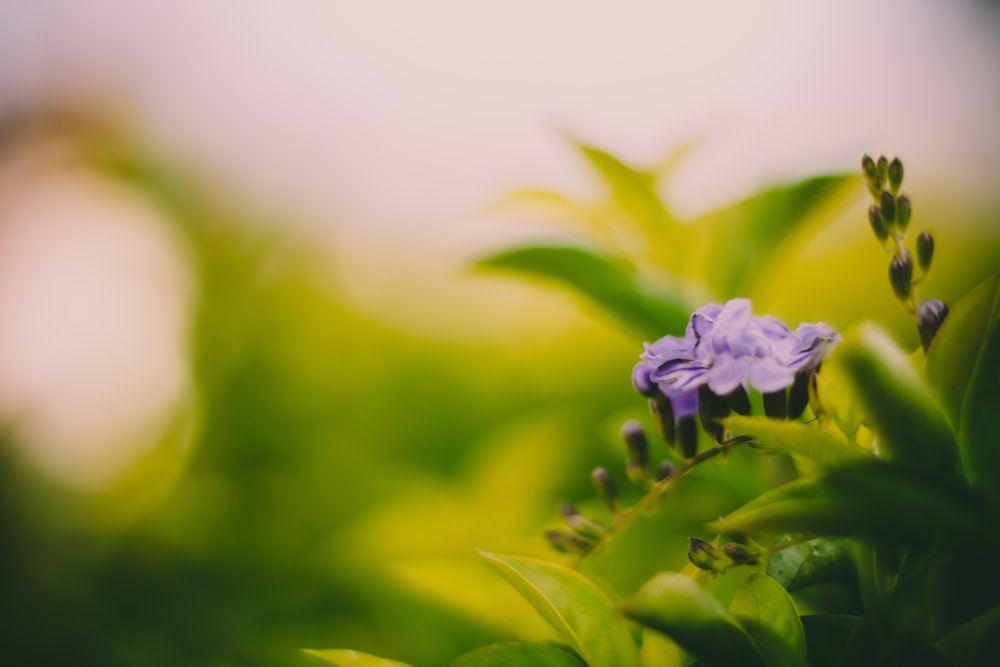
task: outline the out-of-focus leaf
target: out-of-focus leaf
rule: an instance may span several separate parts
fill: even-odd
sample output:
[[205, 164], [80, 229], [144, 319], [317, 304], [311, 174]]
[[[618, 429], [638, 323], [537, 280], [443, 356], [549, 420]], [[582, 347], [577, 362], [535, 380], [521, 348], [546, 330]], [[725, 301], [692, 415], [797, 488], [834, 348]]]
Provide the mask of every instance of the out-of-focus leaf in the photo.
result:
[[940, 400], [957, 431], [961, 421], [962, 409], [970, 382], [983, 347], [983, 342], [995, 317], [1000, 290], [1000, 278], [995, 276], [979, 284], [949, 308], [949, 312], [937, 333], [927, 353], [923, 372], [930, 386]]
[[642, 643], [640, 648], [639, 659], [641, 667], [684, 667], [684, 652], [673, 640], [660, 632], [645, 630], [642, 635]]
[[666, 334], [682, 332], [693, 308], [680, 293], [661, 293], [644, 284], [630, 267], [622, 260], [581, 248], [560, 246], [528, 246], [512, 249], [481, 259], [476, 264], [477, 268], [511, 271], [532, 277], [558, 282], [587, 298], [644, 335], [654, 339]]
[[792, 599], [782, 585], [765, 574], [753, 572], [737, 591], [730, 605], [729, 613], [743, 626], [769, 667], [807, 667], [806, 656], [806, 640], [802, 624]]
[[319, 650], [305, 649], [304, 653], [318, 658], [337, 667], [410, 667], [407, 664], [352, 650], [343, 650], [337, 649]]
[[753, 533], [776, 534], [786, 532], [840, 536], [863, 536], [880, 543], [957, 545], [965, 542], [970, 535], [980, 536], [979, 548], [987, 548], [986, 544], [1000, 545], [1000, 537], [994, 530], [1000, 519], [983, 500], [958, 480], [918, 470], [870, 459], [839, 466], [816, 478], [796, 480], [763, 494], [736, 511], [718, 520], [714, 525], [720, 532], [743, 531]]
[[806, 637], [808, 652], [808, 664], [812, 667], [843, 667], [841, 659], [849, 639], [860, 621], [860, 617], [848, 615], [806, 615], [801, 618]]
[[1000, 509], [1000, 409], [1000, 321], [995, 308], [990, 328], [977, 359], [963, 407], [960, 431], [960, 449], [964, 471], [971, 485], [989, 499], [995, 508]]
[[841, 538], [817, 538], [785, 548], [770, 556], [767, 569], [768, 574], [790, 591], [812, 584], [832, 580], [854, 571], [851, 555], [851, 541]]
[[688, 577], [675, 573], [660, 573], [644, 584], [625, 608], [627, 614], [642, 624], [668, 635], [679, 645], [705, 663], [715, 665], [761, 666], [765, 664], [746, 631], [719, 603], [711, 594]]
[[881, 458], [916, 467], [948, 477], [955, 472], [957, 461], [957, 443], [944, 412], [905, 355], [891, 340], [886, 333], [872, 323], [864, 323], [845, 335], [843, 342], [836, 347], [826, 363], [843, 372], [863, 412], [866, 422], [877, 436], [877, 449]]
[[453, 667], [509, 667], [513, 666], [534, 667], [587, 667], [579, 658], [568, 650], [549, 644], [537, 644], [513, 642], [508, 642], [488, 646], [477, 649], [460, 657], [453, 663]]
[[754, 438], [751, 446], [768, 451], [785, 453], [823, 465], [831, 465], [870, 456], [870, 452], [850, 443], [844, 438], [818, 428], [814, 425], [808, 425], [798, 422], [734, 415], [723, 421], [734, 437], [747, 436]]
[[624, 620], [604, 593], [591, 581], [579, 573], [554, 563], [528, 558], [497, 555], [483, 552], [482, 554], [519, 593], [526, 598], [539, 613], [581, 657], [591, 667], [637, 667], [638, 660], [636, 648]]
[[716, 293], [726, 297], [751, 291], [755, 272], [767, 267], [768, 260], [790, 232], [810, 220], [835, 195], [855, 186], [858, 178], [851, 175], [829, 175], [807, 179], [797, 183], [769, 189], [724, 209], [710, 213], [696, 223], [700, 225], [713, 225], [713, 235], [708, 254], [708, 258], [724, 258], [724, 261], [714, 263], [708, 278]]

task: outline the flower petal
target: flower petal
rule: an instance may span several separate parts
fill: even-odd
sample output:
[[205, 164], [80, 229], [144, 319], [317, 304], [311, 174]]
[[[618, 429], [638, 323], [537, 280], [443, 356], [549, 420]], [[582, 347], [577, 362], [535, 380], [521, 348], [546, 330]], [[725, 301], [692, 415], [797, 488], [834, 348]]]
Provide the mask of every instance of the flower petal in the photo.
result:
[[749, 366], [749, 377], [751, 385], [763, 393], [772, 393], [783, 389], [791, 385], [794, 380], [794, 370], [788, 367], [771, 357], [753, 359]]
[[749, 358], [743, 357], [735, 357], [729, 354], [722, 354], [717, 357], [713, 366], [707, 372], [707, 383], [712, 392], [723, 397], [745, 383], [750, 364]]

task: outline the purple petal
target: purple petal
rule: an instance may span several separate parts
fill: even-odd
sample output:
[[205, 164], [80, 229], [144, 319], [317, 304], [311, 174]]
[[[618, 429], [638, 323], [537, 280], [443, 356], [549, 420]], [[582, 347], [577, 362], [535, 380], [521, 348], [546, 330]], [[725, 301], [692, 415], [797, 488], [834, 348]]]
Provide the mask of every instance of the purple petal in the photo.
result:
[[650, 380], [650, 375], [652, 368], [647, 362], [640, 362], [633, 368], [632, 377], [633, 386], [637, 392], [645, 396], [651, 395], [654, 391], [656, 387]]
[[783, 389], [791, 385], [794, 380], [794, 371], [771, 357], [752, 360], [749, 367], [749, 377], [751, 385], [763, 393], [772, 393]]
[[679, 420], [684, 418], [693, 416], [698, 414], [698, 390], [672, 394], [670, 399], [675, 419]]
[[712, 391], [719, 396], [723, 396], [732, 392], [739, 386], [745, 383], [750, 364], [749, 359], [742, 357], [734, 357], [728, 354], [723, 354], [716, 358], [716, 362], [707, 374], [707, 384]]

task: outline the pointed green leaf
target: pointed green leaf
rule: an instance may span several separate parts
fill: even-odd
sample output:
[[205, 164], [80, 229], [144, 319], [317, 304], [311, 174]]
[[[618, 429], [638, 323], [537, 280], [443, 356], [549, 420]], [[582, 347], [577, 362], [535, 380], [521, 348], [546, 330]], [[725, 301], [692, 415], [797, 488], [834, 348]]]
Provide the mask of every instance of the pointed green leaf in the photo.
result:
[[682, 647], [700, 660], [713, 665], [738, 665], [750, 667], [763, 667], [764, 663], [748, 634], [738, 622], [732, 618], [711, 594], [687, 576], [674, 573], [660, 573], [644, 584], [625, 608], [626, 613], [639, 622], [667, 635]]
[[769, 557], [767, 569], [768, 574], [789, 591], [816, 583], [830, 581], [845, 576], [854, 576], [851, 549], [852, 542], [844, 538], [817, 538], [782, 549]]
[[807, 667], [805, 634], [799, 615], [789, 594], [779, 583], [765, 574], [753, 572], [737, 591], [730, 605], [729, 612], [743, 627], [754, 643], [768, 667]]
[[880, 328], [870, 323], [864, 323], [847, 334], [825, 363], [834, 365], [844, 374], [868, 424], [877, 437], [877, 449], [880, 457], [947, 476], [955, 473], [958, 452], [956, 438], [940, 405], [914, 369], [907, 357]]
[[978, 536], [980, 548], [986, 548], [986, 542], [1000, 546], [1000, 538], [995, 529], [1000, 519], [979, 496], [970, 491], [961, 481], [918, 470], [869, 459], [832, 468], [817, 478], [797, 480], [776, 488], [751, 501], [741, 508], [715, 522], [714, 527], [721, 532], [743, 531], [755, 534], [777, 534], [787, 532], [841, 536], [862, 536], [877, 542], [912, 545], [927, 544], [961, 544], [972, 535]]
[[785, 453], [823, 465], [828, 465], [872, 456], [868, 451], [850, 443], [843, 437], [816, 427], [799, 422], [735, 415], [724, 420], [724, 424], [734, 437], [748, 436], [753, 438], [751, 447], [768, 451]]
[[975, 287], [950, 307], [949, 312], [937, 333], [927, 353], [923, 373], [929, 385], [941, 402], [956, 429], [961, 421], [962, 407], [986, 337], [996, 316], [998, 300], [1000, 296], [1000, 278], [994, 276]]
[[337, 667], [410, 667], [407, 664], [382, 658], [352, 650], [345, 650], [335, 649], [321, 650], [303, 649], [304, 653], [318, 658]]
[[636, 667], [638, 663], [636, 648], [624, 620], [601, 589], [580, 573], [555, 563], [523, 557], [503, 556], [482, 552], [482, 554], [500, 573], [539, 613], [580, 656], [591, 667]]
[[560, 246], [528, 246], [508, 250], [479, 260], [476, 264], [477, 268], [510, 271], [527, 276], [560, 283], [587, 298], [614, 316], [650, 338], [658, 338], [667, 333], [683, 331], [692, 309], [686, 299], [679, 293], [670, 294], [657, 292], [643, 282], [627, 263], [617, 258], [581, 248]]
[[507, 642], [479, 648], [460, 657], [453, 663], [453, 667], [586, 667], [584, 663], [569, 650], [549, 644], [537, 644], [513, 642]]

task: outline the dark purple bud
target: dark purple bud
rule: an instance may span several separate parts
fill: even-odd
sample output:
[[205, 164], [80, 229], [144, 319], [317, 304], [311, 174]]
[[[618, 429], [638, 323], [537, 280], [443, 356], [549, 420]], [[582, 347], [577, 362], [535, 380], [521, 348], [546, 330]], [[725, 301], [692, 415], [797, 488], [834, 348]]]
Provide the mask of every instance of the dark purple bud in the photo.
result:
[[651, 412], [655, 423], [662, 437], [667, 444], [672, 447], [676, 440], [676, 425], [671, 400], [660, 392], [658, 395], [650, 399], [649, 403]]
[[814, 374], [810, 372], [800, 372], [795, 375], [793, 383], [789, 391], [787, 415], [789, 419], [796, 419], [801, 416], [809, 402], [809, 391], [810, 381]]
[[722, 550], [736, 565], [751, 564], [755, 564], [758, 560], [758, 554], [754, 552], [745, 545], [736, 543], [728, 543], [722, 546]]
[[905, 232], [912, 215], [912, 203], [906, 195], [900, 195], [896, 200], [896, 225], [900, 232]]
[[880, 206], [871, 205], [868, 212], [870, 225], [876, 237], [880, 242], [884, 242], [888, 237], [888, 228], [882, 216], [882, 212]]
[[931, 299], [920, 304], [917, 313], [917, 324], [923, 349], [926, 353], [933, 339], [948, 313], [948, 307], [944, 302], [938, 299]]
[[680, 419], [677, 424], [677, 431], [682, 457], [686, 459], [692, 458], [697, 454], [698, 444], [698, 433], [697, 422], [693, 416]]
[[702, 426], [718, 443], [724, 439], [724, 429], [720, 421], [730, 414], [731, 410], [729, 404], [725, 398], [718, 396], [711, 391], [707, 385], [702, 385], [699, 389], [699, 416]]
[[788, 402], [786, 390], [779, 390], [779, 391], [763, 394], [763, 404], [766, 417], [777, 419], [785, 419], [788, 415]]
[[934, 253], [934, 237], [927, 231], [923, 231], [917, 238], [916, 244], [917, 264], [923, 272], [929, 271]]
[[883, 191], [881, 197], [880, 205], [882, 217], [884, 222], [888, 227], [895, 223], [897, 210], [896, 199], [889, 191]]
[[725, 397], [728, 404], [731, 409], [738, 414], [743, 415], [749, 415], [751, 412], [751, 407], [746, 389], [742, 386], [738, 386], [737, 389], [732, 392]]
[[627, 420], [622, 428], [622, 433], [628, 453], [629, 461], [633, 463], [638, 467], [644, 469], [648, 467], [649, 463], [649, 447], [645, 431], [643, 427], [638, 421], [632, 420]]
[[700, 569], [716, 573], [720, 573], [725, 571], [731, 563], [731, 560], [720, 550], [707, 541], [697, 538], [689, 538], [689, 551], [688, 555], [690, 562]]
[[576, 534], [558, 530], [548, 530], [544, 532], [545, 538], [554, 549], [562, 553], [585, 554], [589, 552], [594, 546], [594, 542], [586, 538]]
[[605, 468], [597, 467], [591, 475], [591, 479], [598, 494], [610, 510], [615, 513], [619, 510], [618, 501], [620, 496], [618, 488], [613, 479]]
[[889, 278], [894, 292], [899, 299], [904, 300], [909, 298], [911, 292], [912, 286], [913, 264], [912, 257], [908, 249], [903, 248], [901, 254], [894, 257], [890, 264], [889, 271]]
[[658, 465], [656, 473], [656, 479], [658, 482], [668, 478], [674, 474], [675, 468], [672, 462], [665, 460]]
[[888, 179], [890, 188], [893, 194], [897, 193], [902, 183], [904, 171], [902, 162], [896, 156], [889, 164], [887, 170]]

